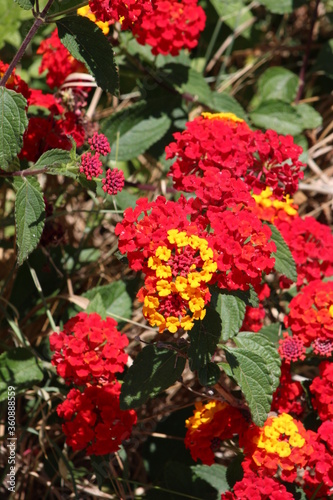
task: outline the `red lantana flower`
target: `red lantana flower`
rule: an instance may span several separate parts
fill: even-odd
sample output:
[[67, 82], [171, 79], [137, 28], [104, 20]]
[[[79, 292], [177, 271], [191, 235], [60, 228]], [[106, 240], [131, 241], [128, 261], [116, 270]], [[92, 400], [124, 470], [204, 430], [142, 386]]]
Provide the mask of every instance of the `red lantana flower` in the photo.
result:
[[[321, 279], [325, 277], [333, 275], [333, 236], [329, 227], [322, 224], [312, 217], [301, 218], [296, 216], [282, 219], [280, 218], [275, 219], [274, 223], [281, 233], [291, 251], [296, 264], [297, 272], [298, 276], [297, 283], [299, 287], [314, 280]], [[290, 287], [291, 281], [285, 278], [279, 283], [283, 286]]]
[[116, 330], [117, 322], [110, 318], [103, 320], [95, 313], [89, 315], [81, 312], [67, 322], [60, 333], [54, 332], [50, 337], [50, 346], [55, 352], [51, 362], [57, 369], [57, 373], [65, 379], [67, 383], [73, 382], [78, 385], [87, 384], [104, 384], [113, 381], [117, 372], [123, 372], [128, 356], [123, 350], [128, 344], [128, 338]]
[[312, 444], [315, 434], [311, 431], [306, 431], [303, 425], [300, 421], [293, 419], [289, 414], [283, 413], [276, 417], [269, 417], [264, 426], [260, 428], [252, 425], [246, 433], [240, 437], [240, 445], [244, 447], [245, 459], [242, 465], [246, 475], [250, 471], [257, 473], [261, 477], [280, 477], [283, 481], [292, 482], [296, 480], [298, 471], [306, 467], [312, 454], [314, 449]]
[[325, 361], [319, 364], [319, 369], [320, 373], [319, 376], [314, 378], [312, 383], [310, 386], [310, 390], [313, 396], [312, 401], [313, 406], [317, 411], [321, 420], [324, 421], [329, 420], [333, 420], [333, 363], [327, 362], [329, 361]]
[[204, 11], [198, 4], [198, 0], [155, 0], [153, 3], [153, 9], [150, 13], [143, 16], [141, 22], [136, 22], [131, 26], [132, 31], [138, 42], [142, 45], [151, 45], [154, 56], [159, 54], [177, 56], [181, 49], [186, 48], [190, 50], [197, 46], [199, 36], [205, 26], [206, 16]]
[[293, 143], [293, 137], [278, 135], [275, 131], [269, 130], [264, 133], [260, 131], [252, 131], [244, 121], [229, 113], [221, 113], [215, 114], [203, 113], [203, 115], [187, 123], [187, 129], [181, 133], [174, 134], [175, 141], [166, 147], [166, 159], [177, 157], [170, 170], [170, 175], [173, 179], [176, 189], [192, 192], [198, 188], [198, 179], [204, 178], [204, 174], [207, 168], [215, 167], [220, 170], [227, 169], [237, 178], [242, 177], [246, 184], [258, 194], [268, 186], [278, 198], [296, 192], [298, 181], [303, 175], [299, 168], [303, 165], [298, 159], [303, 149]]
[[294, 337], [298, 337], [303, 342], [305, 346], [310, 346], [312, 342], [319, 338], [322, 341], [333, 340], [333, 282], [324, 282], [317, 280], [304, 287], [291, 301], [289, 305], [290, 309], [289, 313], [285, 318], [285, 325], [291, 328]]
[[133, 24], [141, 24], [145, 18], [147, 16], [151, 13], [153, 8], [151, 0], [90, 0], [89, 5], [91, 10], [95, 15], [98, 20], [105, 22], [120, 22], [122, 30], [132, 29]]
[[69, 74], [76, 72], [86, 72], [85, 65], [75, 59], [61, 42], [58, 35], [57, 27], [52, 33], [50, 37], [42, 41], [36, 53], [42, 55], [42, 60], [39, 69], [39, 74], [47, 70], [46, 81], [50, 88], [59, 87], [61, 86]]
[[136, 414], [134, 410], [122, 411], [119, 406], [120, 385], [118, 382], [99, 386], [87, 386], [82, 394], [78, 389], [71, 389], [65, 401], [57, 407], [57, 414], [66, 421], [62, 426], [62, 430], [66, 436], [66, 442], [74, 451], [83, 450], [89, 455], [104, 455], [110, 453], [116, 452], [119, 448], [122, 442], [130, 436], [132, 430], [132, 426], [136, 423]]
[[223, 440], [231, 439], [235, 435], [243, 434], [246, 430], [248, 425], [245, 419], [239, 410], [226, 403], [218, 401], [211, 401], [206, 404], [200, 402], [195, 404], [195, 409], [192, 416], [186, 422], [187, 432], [185, 438], [185, 445], [190, 451], [192, 458], [196, 461], [201, 460], [202, 464], [211, 465], [215, 462], [214, 452], [218, 450]]
[[293, 500], [294, 496], [288, 492], [285, 486], [277, 480], [267, 477], [263, 478], [259, 477], [254, 473], [248, 472], [250, 473], [245, 474], [242, 480], [236, 483], [233, 488], [234, 493], [228, 492], [221, 495], [221, 500]]
[[273, 395], [273, 399], [271, 409], [271, 411], [275, 411], [278, 413], [287, 413], [298, 417], [302, 415], [304, 411], [305, 395], [304, 391], [300, 382], [292, 380], [290, 369], [290, 364], [283, 362], [281, 365], [281, 371], [280, 382], [278, 387]]

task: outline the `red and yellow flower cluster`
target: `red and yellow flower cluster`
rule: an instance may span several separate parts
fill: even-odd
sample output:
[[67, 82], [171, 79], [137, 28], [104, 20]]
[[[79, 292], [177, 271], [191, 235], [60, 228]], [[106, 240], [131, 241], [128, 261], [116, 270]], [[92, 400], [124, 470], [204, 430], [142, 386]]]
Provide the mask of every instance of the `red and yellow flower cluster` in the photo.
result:
[[186, 422], [187, 432], [185, 438], [185, 445], [190, 451], [192, 457], [196, 462], [199, 458], [203, 464], [210, 465], [214, 463], [215, 459], [214, 454], [220, 447], [223, 441], [232, 439], [236, 435], [241, 435], [246, 432], [248, 425], [243, 415], [238, 409], [219, 401], [213, 400], [204, 405], [200, 402], [195, 404], [195, 409], [192, 416]]
[[63, 330], [59, 333], [54, 332], [50, 337], [50, 346], [55, 352], [51, 362], [57, 369], [57, 373], [64, 378], [67, 384], [73, 383], [81, 387], [83, 391], [75, 388], [70, 390], [65, 401], [57, 407], [57, 414], [66, 421], [62, 428], [68, 444], [75, 450], [81, 450], [85, 449], [87, 454], [102, 455], [117, 451], [122, 441], [130, 436], [132, 427], [136, 421], [136, 414], [134, 410], [124, 411], [120, 410], [119, 399], [121, 387], [115, 375], [123, 371], [128, 357], [124, 350], [128, 343], [127, 337], [116, 330], [117, 322], [110, 318], [102, 320], [98, 314], [79, 313], [65, 324]]

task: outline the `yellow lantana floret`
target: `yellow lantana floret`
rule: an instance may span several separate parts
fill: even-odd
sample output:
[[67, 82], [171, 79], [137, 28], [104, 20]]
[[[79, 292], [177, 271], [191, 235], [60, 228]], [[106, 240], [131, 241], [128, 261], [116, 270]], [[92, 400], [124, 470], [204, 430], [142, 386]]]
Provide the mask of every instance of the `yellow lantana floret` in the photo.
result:
[[234, 122], [237, 123], [241, 123], [245, 121], [234, 114], [229, 112], [211, 113], [207, 112], [203, 112], [202, 115], [205, 118], [210, 120], [213, 119], [229, 120]]
[[109, 32], [109, 22], [97, 21], [95, 16], [90, 9], [89, 5], [88, 5], [77, 9], [77, 14], [83, 17], [86, 17], [96, 24], [103, 32], [104, 35], [107, 35]]

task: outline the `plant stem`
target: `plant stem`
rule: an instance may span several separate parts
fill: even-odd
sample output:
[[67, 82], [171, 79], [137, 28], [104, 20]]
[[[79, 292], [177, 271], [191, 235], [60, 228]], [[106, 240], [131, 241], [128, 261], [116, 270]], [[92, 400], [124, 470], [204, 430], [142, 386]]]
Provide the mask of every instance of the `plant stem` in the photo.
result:
[[34, 22], [24, 40], [21, 46], [18, 50], [3, 77], [0, 81], [0, 87], [5, 86], [14, 69], [21, 59], [33, 37], [42, 24], [45, 22], [46, 15], [54, 0], [48, 0], [46, 5], [42, 12], [38, 14]]
[[305, 83], [305, 75], [307, 68], [311, 49], [313, 40], [313, 34], [314, 28], [318, 15], [318, 9], [320, 0], [316, 0], [316, 2], [312, 18], [308, 41], [305, 52], [301, 69], [299, 75], [299, 79], [300, 81], [298, 90], [297, 95], [294, 101], [296, 105], [300, 100], [303, 94]]

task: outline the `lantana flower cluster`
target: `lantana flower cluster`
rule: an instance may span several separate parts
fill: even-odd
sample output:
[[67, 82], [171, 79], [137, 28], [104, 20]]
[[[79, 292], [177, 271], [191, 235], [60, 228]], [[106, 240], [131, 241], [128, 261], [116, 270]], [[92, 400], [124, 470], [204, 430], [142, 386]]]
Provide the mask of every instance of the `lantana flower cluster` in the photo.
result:
[[132, 427], [136, 421], [136, 414], [134, 410], [124, 411], [120, 410], [119, 401], [121, 387], [115, 376], [123, 371], [128, 357], [124, 350], [128, 343], [127, 337], [118, 331], [116, 321], [110, 318], [104, 320], [96, 313], [90, 314], [80, 313], [67, 322], [60, 333], [54, 332], [50, 337], [50, 346], [55, 352], [51, 362], [56, 368], [59, 375], [64, 378], [67, 384], [74, 384], [79, 387], [71, 389], [65, 401], [57, 407], [57, 414], [66, 421], [62, 427], [67, 443], [75, 450], [84, 450], [89, 454], [102, 455], [117, 451], [122, 441], [130, 436]]
[[189, 449], [193, 460], [197, 461], [199, 459], [203, 464], [212, 465], [215, 460], [214, 452], [218, 450], [223, 441], [231, 439], [236, 435], [241, 435], [246, 432], [248, 425], [246, 420], [240, 411], [227, 403], [215, 400], [213, 400], [205, 404], [198, 402], [195, 405], [193, 416], [186, 420], [186, 425], [187, 431], [184, 442], [187, 449]]

